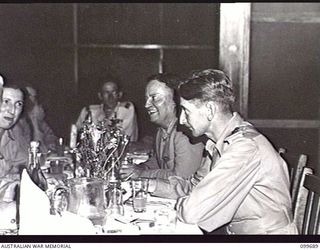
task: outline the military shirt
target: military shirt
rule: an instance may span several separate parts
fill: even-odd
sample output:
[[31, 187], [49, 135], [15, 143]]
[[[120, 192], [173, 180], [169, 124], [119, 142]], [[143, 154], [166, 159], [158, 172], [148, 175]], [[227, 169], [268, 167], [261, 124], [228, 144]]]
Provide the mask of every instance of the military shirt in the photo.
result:
[[16, 185], [18, 185], [20, 181], [20, 175], [23, 168], [27, 165], [28, 157], [28, 149], [30, 138], [27, 138], [18, 127], [14, 126], [11, 130], [5, 130], [0, 140], [0, 201], [10, 201], [14, 200], [16, 195], [15, 191]]
[[211, 165], [209, 171], [193, 188], [186, 196], [180, 197], [177, 203], [178, 218], [187, 223], [196, 224], [203, 229], [210, 232], [217, 228], [228, 223], [227, 231], [231, 234], [297, 234], [297, 229], [292, 220], [292, 212], [289, 188], [289, 178], [287, 165], [268, 140], [249, 123], [245, 121], [235, 112], [234, 115], [215, 144], [217, 152], [217, 158]]
[[188, 137], [183, 132], [178, 130], [177, 124], [178, 122], [176, 117], [170, 123], [167, 129], [159, 128], [156, 136], [155, 151], [155, 156], [145, 163], [143, 165], [146, 169], [140, 173], [140, 177], [159, 178], [166, 181], [171, 176], [177, 176], [183, 178], [187, 178], [193, 175], [197, 171], [200, 166], [202, 158], [202, 154], [204, 146], [201, 142], [196, 143], [192, 143]]
[[[108, 120], [115, 119], [119, 120], [117, 126], [122, 129], [125, 134], [129, 136], [131, 141], [138, 141], [138, 130], [137, 119], [133, 103], [129, 102], [119, 102]], [[91, 112], [92, 116], [92, 120], [94, 124], [95, 124], [106, 119], [106, 116], [103, 109], [103, 104], [98, 105], [90, 105], [89, 108]], [[77, 128], [80, 129], [86, 117], [88, 112], [86, 107], [84, 107], [81, 112], [76, 123]]]

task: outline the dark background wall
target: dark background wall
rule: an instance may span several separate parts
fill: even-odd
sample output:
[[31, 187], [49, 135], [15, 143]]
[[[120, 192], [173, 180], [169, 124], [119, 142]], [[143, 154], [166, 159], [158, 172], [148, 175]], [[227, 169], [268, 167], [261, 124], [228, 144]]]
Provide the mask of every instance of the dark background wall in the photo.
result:
[[[144, 96], [145, 78], [162, 70], [182, 74], [194, 69], [218, 67], [219, 45], [219, 4], [211, 3], [171, 3], [131, 4], [127, 3], [81, 4], [63, 4], [44, 3], [40, 4], [0, 4], [0, 73], [7, 79], [27, 81], [38, 89], [41, 100], [45, 107], [48, 121], [58, 136], [62, 136], [68, 141], [70, 126], [76, 119], [83, 106], [98, 102], [97, 95], [99, 79], [106, 75], [114, 74], [121, 80], [125, 91], [124, 99], [132, 101], [136, 106], [141, 137], [154, 134], [156, 128], [149, 122], [144, 109]], [[320, 32], [319, 17], [320, 6], [316, 3], [253, 3], [251, 7], [250, 72], [248, 119], [256, 123], [259, 129], [272, 141], [276, 148], [283, 147], [287, 149], [287, 155], [290, 164], [295, 164], [300, 153], [308, 154], [310, 165], [317, 166], [319, 162], [319, 151], [320, 136], [318, 123], [320, 119], [319, 76], [320, 53], [318, 44]], [[281, 120], [278, 126], [273, 124], [274, 119]]]
[[39, 90], [39, 94], [47, 112], [47, 118], [50, 124], [59, 136], [64, 136], [67, 131], [71, 120], [69, 114], [75, 110], [76, 99], [73, 93], [74, 82], [73, 71], [73, 60], [72, 5], [50, 4], [0, 4], [0, 74], [4, 76], [7, 80], [22, 80], [30, 83]]
[[260, 130], [265, 133], [277, 148], [284, 147], [287, 151], [285, 156], [291, 165], [296, 165], [300, 154], [308, 154], [308, 165], [319, 172], [320, 134], [320, 86], [319, 82], [320, 76], [320, 49], [319, 45], [320, 29], [320, 3], [252, 3], [251, 18], [250, 65], [250, 78], [248, 118], [254, 120], [265, 120], [259, 123]]
[[[0, 4], [0, 72], [6, 79], [22, 80], [28, 82], [37, 88], [47, 113], [47, 120], [57, 134], [68, 139], [71, 123], [75, 121], [82, 107], [89, 104], [97, 103], [98, 80], [106, 75], [113, 74], [121, 80], [125, 94], [124, 99], [132, 101], [136, 106], [141, 137], [154, 134], [155, 128], [149, 121], [144, 111], [144, 93], [145, 79], [150, 75], [156, 73], [160, 70], [183, 74], [191, 70], [218, 66], [219, 4], [123, 4], [61, 4], [43, 3], [41, 4]], [[144, 45], [156, 44], [157, 46], [150, 49]]]

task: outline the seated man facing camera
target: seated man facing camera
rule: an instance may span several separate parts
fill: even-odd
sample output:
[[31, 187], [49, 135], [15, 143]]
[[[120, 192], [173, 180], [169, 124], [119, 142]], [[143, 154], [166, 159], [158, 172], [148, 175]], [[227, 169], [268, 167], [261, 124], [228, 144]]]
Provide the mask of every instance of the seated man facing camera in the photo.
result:
[[[16, 211], [17, 191], [20, 181], [22, 169], [27, 167], [30, 138], [28, 134], [24, 134], [22, 129], [15, 125], [17, 125], [24, 107], [24, 94], [23, 89], [13, 84], [11, 85], [7, 84], [3, 89], [1, 85], [0, 98], [1, 102], [0, 111], [0, 228], [13, 227], [10, 223], [14, 224], [16, 219]], [[39, 176], [35, 171], [32, 180], [36, 178], [41, 181], [45, 180]], [[9, 219], [13, 221], [8, 222]]]
[[111, 125], [115, 125], [123, 131], [126, 135], [130, 136], [130, 141], [138, 141], [138, 130], [137, 121], [134, 104], [130, 102], [120, 102], [123, 93], [122, 92], [118, 81], [112, 78], [108, 78], [107, 80], [103, 81], [98, 96], [102, 103], [98, 105], [92, 105], [83, 108], [80, 114], [76, 123], [78, 130], [81, 128], [83, 123], [88, 115], [91, 114], [93, 124], [103, 121], [107, 121], [107, 124]]
[[25, 134], [22, 134], [22, 129], [17, 129], [16, 125], [22, 112], [24, 103], [24, 96], [23, 92], [20, 88], [13, 85], [9, 86], [3, 87], [3, 92], [0, 113], [0, 201], [11, 201], [15, 199], [15, 195], [12, 185], [10, 188], [9, 183], [12, 182], [19, 181], [22, 168], [26, 166], [28, 158], [28, 148], [30, 140]]
[[[148, 177], [153, 178], [168, 179], [169, 176], [177, 175], [183, 178], [187, 178], [196, 172], [200, 165], [202, 157], [203, 147], [203, 143], [191, 143], [189, 139], [181, 130], [178, 126], [177, 111], [177, 105], [175, 102], [175, 90], [179, 84], [179, 80], [176, 76], [169, 74], [159, 74], [149, 77], [145, 92], [145, 99], [146, 97], [145, 107], [150, 117], [151, 121], [159, 126], [156, 136], [155, 151], [155, 156], [145, 163], [135, 166], [133, 172], [133, 177]], [[131, 169], [126, 171], [132, 171]]]
[[22, 90], [15, 86], [6, 86], [4, 89], [1, 85], [2, 94], [0, 97], [1, 101], [0, 114], [0, 228], [4, 229], [9, 228], [14, 228], [16, 220], [16, 207], [17, 193], [16, 191], [20, 181], [20, 176], [22, 168], [26, 166], [28, 158], [28, 147], [29, 139], [24, 136], [21, 129], [13, 129], [19, 119], [23, 109], [24, 97]]

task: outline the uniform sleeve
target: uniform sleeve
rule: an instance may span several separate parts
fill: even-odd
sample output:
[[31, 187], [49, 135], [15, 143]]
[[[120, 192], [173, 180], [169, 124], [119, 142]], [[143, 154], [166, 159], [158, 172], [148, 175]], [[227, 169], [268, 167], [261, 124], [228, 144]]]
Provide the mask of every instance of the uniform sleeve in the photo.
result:
[[81, 111], [79, 116], [76, 122], [76, 126], [78, 130], [82, 127], [83, 122], [85, 119], [87, 112], [85, 106]]
[[128, 113], [127, 111], [126, 116], [123, 120], [123, 129], [125, 133], [126, 134], [130, 136], [130, 140], [133, 141], [137, 141], [138, 139], [138, 127], [136, 114], [134, 105], [131, 102], [128, 108]]
[[211, 171], [192, 191], [190, 195], [179, 199], [177, 205], [178, 218], [186, 223], [197, 224], [206, 230], [211, 231], [216, 228], [229, 222], [244, 199], [249, 192], [259, 176], [259, 166], [260, 160], [257, 156], [257, 148], [253, 140], [242, 138], [233, 143], [216, 163]]
[[186, 179], [194, 174], [198, 169], [200, 167], [203, 153], [203, 149], [204, 147], [202, 143], [192, 144], [189, 141], [188, 137], [184, 135], [180, 132], [178, 132], [174, 143], [174, 165], [173, 169], [159, 169], [161, 168], [153, 169], [149, 169], [142, 172], [141, 176], [152, 178], [168, 179], [171, 176], [178, 176]]
[[156, 179], [156, 185], [155, 190], [152, 194], [156, 196], [161, 197], [175, 199], [185, 196], [189, 195], [192, 190], [208, 173], [210, 168], [211, 162], [210, 157], [202, 158], [202, 162], [200, 168], [190, 177], [186, 179], [178, 176], [172, 176], [168, 177], [168, 180], [160, 179]]
[[191, 144], [188, 137], [181, 132], [178, 132], [176, 136], [174, 145], [175, 149], [174, 154], [175, 152], [174, 164], [175, 168], [174, 169], [174, 175], [181, 176], [179, 177], [187, 178], [193, 175], [197, 171], [200, 166], [203, 156], [204, 145], [201, 143]]
[[0, 201], [10, 202], [16, 200], [16, 194], [17, 194], [16, 190], [18, 185], [19, 185], [20, 181], [19, 179], [20, 177], [19, 175], [15, 175], [15, 178], [12, 177], [0, 178]]

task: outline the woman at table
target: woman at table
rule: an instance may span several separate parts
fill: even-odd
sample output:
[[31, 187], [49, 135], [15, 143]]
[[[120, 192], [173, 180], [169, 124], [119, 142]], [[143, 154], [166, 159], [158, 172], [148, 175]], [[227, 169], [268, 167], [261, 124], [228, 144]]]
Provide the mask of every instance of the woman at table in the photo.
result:
[[204, 146], [202, 142], [195, 143], [191, 142], [189, 138], [181, 129], [178, 125], [177, 112], [177, 108], [175, 90], [180, 82], [176, 76], [167, 73], [165, 74], [159, 74], [151, 76], [147, 81], [147, 85], [145, 89], [145, 107], [150, 118], [151, 122], [155, 123], [159, 127], [156, 135], [155, 152], [155, 156], [150, 159], [145, 163], [136, 166], [132, 169], [126, 170], [122, 170], [123, 175], [132, 173], [133, 177], [144, 177], [157, 178], [167, 180], [169, 176], [179, 176], [182, 178], [187, 178], [195, 173], [199, 167], [202, 159], [202, 155]]

